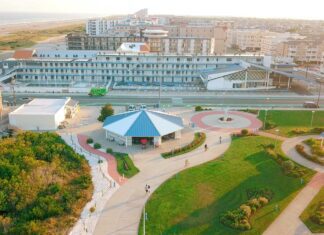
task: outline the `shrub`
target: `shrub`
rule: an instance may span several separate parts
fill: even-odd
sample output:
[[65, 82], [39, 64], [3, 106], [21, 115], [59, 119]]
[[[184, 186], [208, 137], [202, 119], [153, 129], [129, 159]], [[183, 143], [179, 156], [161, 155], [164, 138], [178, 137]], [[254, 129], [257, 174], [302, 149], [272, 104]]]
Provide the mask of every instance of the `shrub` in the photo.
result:
[[241, 132], [242, 135], [245, 136], [250, 132], [246, 129], [242, 129]]
[[89, 211], [92, 213], [94, 213], [96, 209], [95, 207], [91, 207]]
[[196, 113], [197, 112], [203, 111], [203, 110], [202, 106], [196, 106], [195, 109]]
[[229, 227], [240, 230], [250, 230], [252, 227], [249, 221], [250, 221], [251, 216], [259, 209], [267, 204], [270, 200], [271, 199], [268, 200], [265, 196], [255, 197], [254, 196], [263, 194], [269, 196], [267, 197], [272, 198], [273, 194], [272, 190], [266, 189], [248, 189], [247, 192], [248, 197], [253, 196], [249, 201], [244, 204], [243, 204], [237, 209], [228, 211], [221, 215], [220, 220], [221, 223]]
[[101, 148], [101, 144], [97, 143], [95, 143], [94, 146], [95, 149], [100, 149]]
[[111, 104], [106, 104], [106, 105], [102, 107], [100, 114], [99, 118], [98, 116], [98, 121], [102, 122], [108, 117], [114, 115], [114, 110]]
[[295, 163], [290, 160], [285, 161], [283, 162], [283, 166], [284, 170], [288, 171], [292, 171], [295, 167]]
[[318, 205], [315, 212], [311, 217], [311, 220], [315, 223], [320, 225], [324, 225], [324, 201], [321, 201]]
[[106, 153], [113, 154], [113, 150], [111, 148], [107, 148], [106, 151]]
[[87, 144], [91, 144], [95, 141], [91, 138], [88, 138], [87, 140]]
[[269, 200], [265, 197], [259, 197], [258, 200], [262, 207], [266, 205], [267, 203], [268, 205]]
[[181, 148], [175, 149], [172, 150], [172, 151], [164, 153], [162, 153], [162, 157], [166, 158], [173, 157], [173, 156], [182, 154], [193, 150], [197, 148], [203, 144], [205, 142], [206, 138], [206, 134], [201, 132], [197, 132], [199, 133], [195, 133], [195, 136], [193, 141], [189, 144]]
[[251, 207], [245, 204], [244, 204], [240, 206], [240, 208], [244, 213], [246, 216], [247, 217], [249, 218], [251, 216], [252, 212]]

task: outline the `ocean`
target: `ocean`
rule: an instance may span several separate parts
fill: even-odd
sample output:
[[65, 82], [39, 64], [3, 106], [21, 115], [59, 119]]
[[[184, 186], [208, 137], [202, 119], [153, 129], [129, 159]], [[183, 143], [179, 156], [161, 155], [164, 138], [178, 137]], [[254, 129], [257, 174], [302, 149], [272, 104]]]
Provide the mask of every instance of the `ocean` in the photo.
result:
[[35, 13], [13, 12], [0, 12], [0, 25], [20, 24], [24, 23], [45, 22], [58, 21], [71, 20], [84, 19], [94, 17], [96, 17], [96, 15], [86, 14], [73, 14], [51, 13]]

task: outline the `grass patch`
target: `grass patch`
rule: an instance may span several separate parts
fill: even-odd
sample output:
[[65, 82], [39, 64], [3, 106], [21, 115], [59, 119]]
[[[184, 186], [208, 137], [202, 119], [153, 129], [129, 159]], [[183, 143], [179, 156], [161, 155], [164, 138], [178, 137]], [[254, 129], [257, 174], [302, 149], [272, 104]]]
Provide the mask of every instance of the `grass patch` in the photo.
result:
[[[311, 127], [312, 111], [310, 110], [304, 111], [292, 110], [268, 110], [267, 114], [266, 129], [270, 133], [276, 134], [276, 129], [279, 129], [279, 135], [290, 137], [306, 134], [318, 134], [324, 131], [324, 111], [315, 111], [313, 120], [313, 124]], [[265, 110], [260, 110], [258, 118], [263, 122], [265, 118]]]
[[37, 43], [37, 42], [45, 40], [49, 38], [67, 34], [67, 33], [78, 32], [82, 32], [85, 30], [83, 25], [81, 24], [71, 24], [73, 25], [62, 26], [54, 28], [39, 30], [20, 31], [12, 33], [8, 35], [2, 36], [0, 36], [0, 50], [13, 50], [21, 48], [27, 48], [31, 47]]
[[133, 162], [127, 153], [125, 153], [113, 152], [112, 149], [107, 149], [107, 153], [109, 153], [113, 155], [117, 161], [117, 170], [120, 175], [124, 175], [126, 178], [130, 178], [137, 174], [139, 171], [139, 169], [135, 166]]
[[[241, 233], [248, 234], [261, 234], [290, 202], [295, 197], [299, 191], [310, 179], [314, 172], [305, 168], [305, 173], [302, 178], [304, 182], [302, 185], [300, 178], [287, 175], [283, 169], [268, 153], [264, 146], [275, 146], [275, 140], [269, 138], [258, 136], [239, 137], [234, 137], [230, 147], [222, 157], [199, 166], [185, 170], [170, 179], [166, 182], [153, 193], [146, 206], [146, 211], [148, 214], [148, 220], [146, 224], [146, 234], [224, 234], [228, 235]], [[261, 189], [267, 187], [273, 192], [273, 197], [269, 203], [260, 209], [256, 211], [250, 220], [252, 226], [251, 230], [242, 232], [226, 226], [220, 222], [220, 217], [226, 212], [238, 208], [249, 199], [247, 195], [247, 190], [254, 188]], [[282, 155], [280, 144], [273, 150]], [[142, 235], [142, 224], [139, 231]], [[279, 207], [279, 211], [275, 210]]]
[[163, 158], [169, 158], [181, 155], [192, 151], [196, 149], [202, 145], [205, 142], [206, 138], [206, 134], [202, 132], [198, 132], [194, 134], [194, 140], [189, 144], [183, 147], [173, 150], [169, 152], [163, 153], [161, 154]]
[[[300, 218], [304, 223], [310, 230], [311, 232], [316, 233], [323, 233], [324, 231], [324, 210], [322, 209], [322, 212], [318, 211], [320, 210], [320, 204], [322, 204], [322, 208], [323, 208], [324, 208], [324, 187], [322, 187], [320, 191], [314, 198], [303, 212], [300, 217]], [[315, 222], [318, 221], [312, 217], [317, 213], [321, 213], [322, 216], [322, 223], [321, 225]]]

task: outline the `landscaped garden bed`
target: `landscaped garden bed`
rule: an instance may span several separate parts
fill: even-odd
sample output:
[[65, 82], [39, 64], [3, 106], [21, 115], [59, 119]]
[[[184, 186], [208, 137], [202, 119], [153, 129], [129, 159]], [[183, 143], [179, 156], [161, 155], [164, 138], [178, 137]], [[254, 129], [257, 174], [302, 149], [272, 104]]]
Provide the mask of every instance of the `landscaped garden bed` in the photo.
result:
[[184, 154], [192, 151], [203, 145], [206, 139], [206, 134], [202, 132], [196, 132], [194, 136], [194, 140], [189, 144], [183, 147], [176, 149], [173, 150], [169, 152], [163, 153], [161, 154], [163, 158], [169, 158]]
[[91, 200], [93, 189], [89, 165], [84, 157], [74, 152], [72, 148], [65, 143], [58, 135], [51, 133], [40, 133], [25, 132], [19, 134], [14, 138], [8, 138], [0, 141], [0, 234], [68, 234], [70, 230], [79, 218], [83, 209], [87, 202]]
[[311, 139], [309, 139], [303, 142], [310, 147], [311, 153], [307, 153], [305, 150], [305, 147], [301, 144], [296, 145], [295, 149], [299, 154], [309, 160], [319, 164], [322, 165], [324, 165], [324, 151], [321, 147], [321, 140]]
[[[262, 234], [265, 230], [291, 201], [311, 178], [314, 172], [295, 163], [293, 168], [302, 171], [302, 175], [289, 174], [290, 170], [285, 172], [280, 164], [267, 152], [268, 147], [278, 155], [282, 155], [280, 147], [281, 142], [261, 136], [238, 137], [234, 137], [230, 147], [222, 157], [199, 166], [187, 169], [173, 177], [159, 187], [151, 196], [146, 205], [148, 220], [146, 227], [146, 234], [208, 234], [233, 235], [242, 232], [221, 223], [221, 217], [227, 212], [240, 208], [242, 204], [246, 204], [252, 199], [258, 198], [266, 196], [247, 194], [252, 189], [262, 189], [267, 188], [273, 196], [261, 207], [255, 210], [248, 219], [251, 229], [244, 231], [244, 234]], [[143, 232], [141, 223], [139, 234]], [[284, 160], [288, 159], [284, 156]]]
[[[319, 134], [324, 131], [324, 111], [317, 111], [313, 114], [311, 110], [306, 110], [308, 111], [302, 110], [303, 111], [297, 110], [268, 110], [266, 115], [266, 110], [260, 110], [258, 118], [263, 122], [266, 120], [265, 125], [265, 130], [270, 133], [277, 134], [284, 136], [291, 137], [300, 135]], [[276, 132], [277, 129], [280, 132]]]
[[139, 171], [139, 169], [135, 166], [133, 162], [127, 153], [123, 153], [115, 152], [111, 149], [107, 148], [106, 152], [114, 156], [117, 161], [117, 170], [119, 174], [126, 177], [126, 178], [130, 178], [137, 174]]
[[310, 203], [301, 215], [300, 217], [301, 219], [310, 230], [311, 232], [316, 233], [324, 233], [324, 187], [323, 187]]

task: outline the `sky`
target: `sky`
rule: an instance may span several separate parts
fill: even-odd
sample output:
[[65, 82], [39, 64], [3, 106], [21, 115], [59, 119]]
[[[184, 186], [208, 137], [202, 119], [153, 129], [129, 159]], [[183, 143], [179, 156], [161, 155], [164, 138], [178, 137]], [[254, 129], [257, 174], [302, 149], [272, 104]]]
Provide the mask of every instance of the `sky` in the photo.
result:
[[142, 8], [149, 8], [149, 14], [163, 14], [186, 15], [213, 16], [255, 17], [262, 18], [285, 18], [308, 19], [317, 19], [324, 20], [324, 0], [0, 0], [0, 12], [13, 12], [17, 11], [21, 12], [66, 13], [70, 13], [102, 15], [107, 15], [130, 14]]

